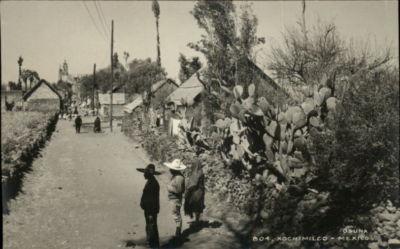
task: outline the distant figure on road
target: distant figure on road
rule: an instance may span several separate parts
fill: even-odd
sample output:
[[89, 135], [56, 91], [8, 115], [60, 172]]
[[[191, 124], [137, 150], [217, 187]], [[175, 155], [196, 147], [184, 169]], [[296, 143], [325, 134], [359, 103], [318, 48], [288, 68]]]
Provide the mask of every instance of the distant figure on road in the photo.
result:
[[80, 133], [80, 129], [82, 124], [82, 120], [79, 114], [75, 119], [75, 125], [76, 133]]
[[157, 114], [156, 119], [156, 126], [159, 127], [160, 125], [161, 118], [160, 114]]
[[193, 168], [189, 177], [187, 187], [185, 193], [185, 199], [184, 210], [185, 214], [193, 218], [193, 214], [195, 214], [195, 225], [199, 225], [200, 220], [200, 216], [203, 211], [205, 207], [204, 203], [205, 191], [205, 185], [204, 183], [205, 179], [204, 174], [202, 169], [204, 165], [204, 161], [201, 154], [202, 152], [201, 148], [198, 148], [197, 153], [197, 158], [193, 166]]
[[155, 171], [155, 167], [153, 164], [149, 164], [146, 168], [138, 168], [137, 170], [144, 173], [144, 177], [147, 181], [145, 185], [141, 199], [140, 205], [144, 212], [146, 224], [146, 235], [148, 243], [151, 248], [159, 248], [159, 238], [157, 222], [157, 216], [159, 212], [160, 207], [159, 198], [159, 188], [160, 190], [159, 184], [154, 175], [161, 173]]
[[94, 122], [94, 132], [96, 133], [100, 133], [101, 131], [101, 121], [99, 117], [97, 116]]
[[164, 163], [164, 165], [168, 167], [172, 176], [170, 181], [167, 187], [168, 193], [168, 197], [172, 206], [172, 211], [176, 225], [175, 239], [180, 239], [182, 227], [182, 221], [181, 212], [183, 193], [185, 190], [185, 180], [183, 175], [181, 171], [187, 168], [181, 161], [180, 159], [176, 159], [169, 163]]

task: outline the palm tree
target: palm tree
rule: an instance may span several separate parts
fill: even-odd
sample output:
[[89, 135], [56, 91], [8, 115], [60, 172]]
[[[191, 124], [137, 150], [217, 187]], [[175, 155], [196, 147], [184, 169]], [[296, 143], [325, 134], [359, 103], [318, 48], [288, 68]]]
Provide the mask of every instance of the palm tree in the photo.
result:
[[32, 87], [32, 84], [34, 80], [34, 78], [32, 74], [29, 76], [29, 89], [33, 88]]
[[[128, 72], [127, 71], [128, 77], [128, 83], [130, 79], [129, 69], [128, 60], [128, 59], [130, 55], [129, 53], [125, 51], [123, 54], [125, 62], [126, 68]], [[124, 93], [126, 93], [126, 83], [125, 81], [124, 88]]]
[[157, 0], [153, 0], [152, 5], [152, 10], [156, 19], [157, 38], [157, 63], [161, 68], [161, 63], [160, 46], [159, 27], [159, 25], [160, 9], [159, 4]]
[[[21, 85], [21, 69], [23, 61], [23, 60], [22, 56], [20, 56], [17, 62], [19, 66], [19, 73], [18, 84]], [[26, 89], [26, 84], [25, 86], [25, 91]]]
[[35, 78], [38, 80], [40, 79], [38, 73], [36, 71], [28, 69], [25, 69], [21, 71], [21, 74], [20, 79], [24, 82], [25, 86], [25, 91], [28, 90], [27, 86], [28, 80], [29, 82], [29, 88], [33, 87], [32, 86], [32, 84]]
[[123, 54], [123, 55], [125, 62], [126, 66], [128, 66], [128, 63], [127, 62], [130, 55], [129, 53], [125, 51]]
[[20, 78], [22, 82], [23, 82], [25, 87], [24, 88], [25, 91], [29, 90], [28, 89], [27, 82], [29, 78], [30, 74], [30, 70], [28, 69], [24, 69], [22, 70], [21, 71]]

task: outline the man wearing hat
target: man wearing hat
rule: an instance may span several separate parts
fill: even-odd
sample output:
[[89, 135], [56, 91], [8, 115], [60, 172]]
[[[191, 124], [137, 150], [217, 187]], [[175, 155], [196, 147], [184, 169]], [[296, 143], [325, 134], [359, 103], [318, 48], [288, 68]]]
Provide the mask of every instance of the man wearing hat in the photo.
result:
[[146, 235], [148, 243], [151, 248], [159, 248], [159, 237], [157, 223], [157, 216], [159, 212], [160, 207], [159, 200], [159, 188], [160, 190], [159, 184], [154, 175], [161, 174], [155, 170], [154, 164], [150, 164], [145, 168], [138, 168], [137, 170], [144, 173], [144, 176], [147, 181], [145, 185], [141, 199], [140, 205], [144, 212], [146, 224]]
[[185, 180], [182, 171], [187, 168], [181, 161], [180, 159], [176, 159], [169, 163], [164, 163], [164, 165], [168, 167], [172, 176], [170, 181], [167, 187], [168, 193], [168, 197], [172, 206], [172, 211], [176, 225], [176, 229], [175, 238], [179, 239], [181, 235], [182, 223], [181, 211], [182, 203], [183, 193], [185, 189]]
[[76, 119], [75, 120], [75, 125], [76, 133], [80, 133], [81, 126], [82, 124], [82, 120], [80, 115], [77, 115]]

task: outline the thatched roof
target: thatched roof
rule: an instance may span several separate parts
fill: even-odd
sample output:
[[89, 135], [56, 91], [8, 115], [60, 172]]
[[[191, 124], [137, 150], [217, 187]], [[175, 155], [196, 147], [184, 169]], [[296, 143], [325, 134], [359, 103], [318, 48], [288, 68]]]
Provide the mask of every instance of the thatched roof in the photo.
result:
[[141, 95], [137, 95], [132, 102], [124, 106], [124, 111], [128, 113], [132, 113], [133, 109], [134, 111], [138, 106], [142, 105], [143, 101], [143, 99]]
[[254, 62], [248, 58], [247, 59], [248, 64], [252, 69], [252, 70], [258, 74], [263, 80], [275, 90], [279, 93], [284, 95], [290, 98], [289, 94], [279, 85], [269, 76]]
[[[181, 99], [182, 100], [183, 99], [190, 105], [194, 103], [194, 99], [204, 90], [204, 87], [202, 83], [198, 80], [196, 71], [188, 80], [187, 80], [183, 83], [173, 92], [168, 96], [166, 100], [170, 103], [174, 103], [177, 105], [182, 105]], [[201, 69], [198, 72], [199, 72], [203, 69]]]
[[[143, 96], [138, 94], [134, 99], [133, 101], [126, 105], [125, 104], [124, 110], [125, 112], [130, 113], [139, 106], [143, 104]], [[179, 86], [174, 80], [170, 79], [163, 79], [153, 84], [151, 89], [152, 93], [154, 93], [158, 91], [161, 87], [167, 83], [169, 83], [179, 87]]]
[[175, 85], [176, 87], [180, 87], [179, 86], [174, 80], [167, 78], [169, 79], [164, 79], [157, 82], [152, 85], [152, 93], [156, 92], [159, 89], [165, 84], [168, 83]]
[[[152, 93], [156, 92], [159, 88], [161, 88], [164, 84], [169, 83], [174, 85], [178, 87], [180, 86], [173, 80], [169, 78], [165, 79], [164, 79], [157, 82], [152, 85]], [[113, 92], [115, 92], [119, 90], [123, 87], [124, 87], [125, 83], [121, 83], [113, 88]]]

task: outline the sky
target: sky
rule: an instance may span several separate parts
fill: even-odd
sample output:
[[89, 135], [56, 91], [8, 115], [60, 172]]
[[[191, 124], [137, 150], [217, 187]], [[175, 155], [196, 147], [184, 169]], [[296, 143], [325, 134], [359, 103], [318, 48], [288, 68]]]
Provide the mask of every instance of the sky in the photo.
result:
[[[22, 68], [35, 69], [43, 79], [52, 82], [58, 81], [58, 69], [64, 60], [68, 61], [70, 75], [92, 74], [94, 62], [99, 69], [106, 67], [110, 61], [110, 34], [111, 20], [114, 20], [114, 50], [123, 62], [123, 52], [127, 51], [130, 55], [128, 61], [133, 59], [156, 58], [156, 37], [155, 18], [151, 9], [151, 1], [70, 1], [0, 1], [1, 21], [1, 83], [18, 80], [18, 57], [22, 56], [24, 60]], [[306, 21], [308, 28], [320, 21], [331, 21], [335, 23], [341, 36], [345, 39], [371, 40], [371, 49], [378, 50], [389, 45], [398, 61], [398, 1], [306, 1]], [[195, 4], [191, 1], [160, 1], [160, 35], [162, 64], [171, 78], [177, 79], [179, 72], [178, 58], [180, 53], [190, 56], [200, 56], [204, 60], [201, 55], [187, 46], [188, 43], [198, 41], [202, 33], [190, 12]], [[295, 25], [301, 14], [301, 1], [250, 1], [254, 12], [259, 21], [258, 36], [266, 38], [266, 43], [257, 49], [257, 61], [265, 66], [268, 62], [271, 46], [279, 46], [282, 42], [282, 34], [286, 28]], [[238, 7], [247, 2], [239, 1], [234, 3]], [[101, 20], [101, 11], [103, 11], [106, 25]]]

